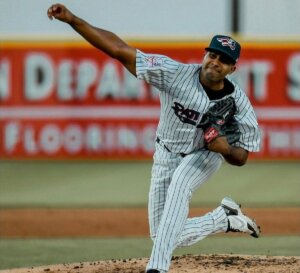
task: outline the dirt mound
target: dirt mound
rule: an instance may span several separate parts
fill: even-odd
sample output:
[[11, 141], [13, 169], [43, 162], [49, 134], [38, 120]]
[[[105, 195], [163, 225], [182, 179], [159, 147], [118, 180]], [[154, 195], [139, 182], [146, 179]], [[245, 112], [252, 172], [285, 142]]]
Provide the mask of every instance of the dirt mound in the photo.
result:
[[[182, 255], [184, 256], [173, 256], [171, 268], [169, 273], [206, 273], [210, 272], [219, 273], [223, 273], [227, 272], [234, 273], [275, 273], [279, 272], [292, 273], [300, 272], [300, 257], [259, 256], [237, 255]], [[0, 270], [0, 273], [52, 273], [56, 272], [63, 273], [144, 273], [148, 259], [144, 258], [145, 259], [134, 259], [114, 260], [94, 262], [89, 262], [70, 264], [55, 265], [31, 268]]]

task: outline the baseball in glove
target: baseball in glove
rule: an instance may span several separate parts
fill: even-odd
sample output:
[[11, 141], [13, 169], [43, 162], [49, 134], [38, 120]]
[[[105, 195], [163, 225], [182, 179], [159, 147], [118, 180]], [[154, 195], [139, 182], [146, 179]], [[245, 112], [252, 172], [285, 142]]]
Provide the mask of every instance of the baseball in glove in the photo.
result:
[[217, 138], [222, 136], [226, 136], [228, 143], [232, 144], [238, 141], [241, 134], [238, 127], [238, 122], [235, 120], [234, 115], [237, 111], [234, 99], [232, 97], [228, 97], [227, 99], [221, 100], [217, 102], [210, 108], [208, 110], [203, 116], [200, 123], [197, 127], [203, 129], [204, 133], [204, 141], [206, 145], [207, 145]]

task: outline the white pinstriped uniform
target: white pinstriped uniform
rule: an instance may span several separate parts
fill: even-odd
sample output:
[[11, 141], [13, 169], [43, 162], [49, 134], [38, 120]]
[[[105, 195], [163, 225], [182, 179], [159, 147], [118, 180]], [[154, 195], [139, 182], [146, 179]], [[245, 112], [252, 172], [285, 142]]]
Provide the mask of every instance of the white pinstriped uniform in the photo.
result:
[[[189, 204], [193, 191], [206, 181], [212, 174], [218, 170], [224, 160], [220, 154], [208, 151], [204, 148], [203, 131], [196, 127], [203, 115], [216, 101], [210, 100], [199, 81], [199, 71], [202, 65], [196, 64], [183, 64], [161, 55], [147, 54], [137, 50], [136, 65], [137, 78], [145, 81], [160, 90], [161, 111], [159, 124], [157, 130], [157, 136], [159, 140], [156, 145], [149, 198], [149, 219], [151, 238], [155, 241], [147, 268], [153, 268], [164, 272], [168, 271], [173, 251], [176, 247], [187, 246], [199, 241], [211, 234], [226, 231], [228, 223], [226, 214], [221, 206], [202, 217], [188, 218]], [[238, 111], [235, 117], [239, 124], [241, 135], [239, 142], [234, 144], [251, 152], [259, 151], [260, 134], [254, 110], [244, 92], [232, 82], [235, 91], [228, 95], [234, 97]]]

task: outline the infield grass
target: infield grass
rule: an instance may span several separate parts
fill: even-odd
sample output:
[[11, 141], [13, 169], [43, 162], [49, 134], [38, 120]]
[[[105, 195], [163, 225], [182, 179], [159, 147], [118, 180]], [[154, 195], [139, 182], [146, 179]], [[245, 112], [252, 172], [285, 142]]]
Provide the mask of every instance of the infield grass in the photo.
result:
[[[113, 239], [95, 239], [30, 239], [25, 240], [19, 239], [9, 240], [5, 239], [0, 241], [0, 269], [27, 267], [66, 263], [73, 263], [114, 259], [139, 258], [149, 257], [152, 244], [151, 240], [146, 238], [124, 239], [115, 238]], [[245, 235], [240, 237], [232, 236], [228, 237], [222, 236], [210, 237], [190, 247], [179, 249], [174, 252], [174, 255], [189, 254], [240, 254], [259, 255], [300, 256], [300, 236], [274, 236], [255, 239]]]

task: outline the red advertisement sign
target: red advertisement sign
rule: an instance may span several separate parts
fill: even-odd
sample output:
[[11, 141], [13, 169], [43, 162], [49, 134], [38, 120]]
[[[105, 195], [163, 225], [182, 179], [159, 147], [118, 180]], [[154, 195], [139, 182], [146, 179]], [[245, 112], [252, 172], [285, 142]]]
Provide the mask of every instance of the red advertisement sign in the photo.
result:
[[[39, 42], [5, 42], [0, 44], [0, 159], [30, 158], [77, 159], [128, 159], [151, 158], [154, 150], [155, 132], [159, 116], [160, 109], [157, 90], [132, 76], [116, 61], [85, 43]], [[255, 108], [262, 131], [262, 139], [261, 152], [252, 154], [251, 159], [300, 159], [300, 43], [288, 43], [283, 46], [275, 43], [249, 43], [244, 46], [238, 69], [234, 74], [235, 79], [248, 95]], [[201, 62], [206, 43], [148, 43], [135, 44], [142, 51], [167, 55], [182, 62], [197, 63]]]

